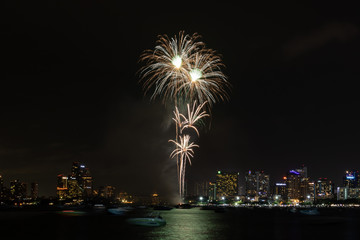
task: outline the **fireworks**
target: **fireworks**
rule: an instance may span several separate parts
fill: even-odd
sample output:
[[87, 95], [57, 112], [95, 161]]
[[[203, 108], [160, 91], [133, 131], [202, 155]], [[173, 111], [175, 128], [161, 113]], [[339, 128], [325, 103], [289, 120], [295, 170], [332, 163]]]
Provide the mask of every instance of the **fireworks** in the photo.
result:
[[193, 36], [186, 35], [181, 31], [177, 37], [170, 38], [166, 35], [159, 36], [155, 50], [148, 50], [144, 52], [140, 58], [140, 60], [146, 62], [146, 66], [140, 70], [141, 78], [145, 80], [143, 85], [146, 94], [150, 89], [154, 88], [153, 94], [151, 95], [151, 99], [155, 99], [158, 96], [162, 96], [164, 102], [170, 99], [175, 100], [181, 94], [179, 91], [188, 78], [188, 71], [187, 67], [189, 62], [194, 58], [194, 54], [202, 49], [204, 44], [199, 41], [195, 41], [200, 37], [196, 34], [191, 35]]
[[193, 105], [191, 112], [189, 104], [187, 104], [188, 115], [187, 119], [184, 115], [181, 114], [182, 118], [183, 116], [184, 121], [182, 125], [181, 131], [182, 131], [186, 128], [191, 128], [195, 130], [198, 136], [199, 136], [199, 132], [195, 126], [195, 123], [204, 117], [209, 116], [211, 116], [205, 112], [207, 111], [204, 111], [200, 112], [203, 107], [206, 103], [206, 101], [198, 106], [195, 111], [196, 102], [196, 100]]
[[[153, 100], [157, 97], [162, 98], [163, 103], [173, 102], [175, 106], [174, 115], [173, 119], [176, 126], [176, 139], [169, 141], [175, 144], [176, 148], [170, 153], [170, 158], [176, 157], [180, 199], [183, 200], [186, 163], [191, 164], [191, 159], [194, 153], [193, 148], [199, 146], [190, 141], [190, 135], [183, 135], [184, 129], [193, 129], [199, 137], [200, 134], [195, 124], [203, 118], [209, 116], [204, 109], [210, 109], [213, 103], [220, 101], [228, 100], [228, 91], [230, 85], [221, 70], [223, 66], [220, 56], [213, 50], [206, 48], [204, 43], [198, 40], [200, 36], [194, 33], [192, 36], [180, 32], [178, 36], [170, 38], [166, 35], [160, 35], [154, 50], [147, 50], [141, 55], [140, 60], [146, 62], [145, 66], [140, 69], [140, 75], [145, 93], [152, 91], [151, 98]], [[186, 103], [187, 111], [187, 116], [181, 113], [178, 107], [184, 108], [183, 103]], [[193, 103], [191, 108], [189, 103]]]
[[225, 76], [221, 70], [223, 66], [221, 59], [214, 50], [206, 48], [204, 43], [198, 40], [200, 36], [196, 34], [189, 36], [180, 31], [179, 36], [170, 38], [166, 35], [159, 36], [155, 50], [148, 50], [143, 53], [140, 60], [146, 62], [146, 66], [141, 69], [140, 73], [144, 88], [146, 93], [154, 89], [150, 99], [155, 99], [157, 96], [162, 97], [163, 102], [174, 101], [175, 105], [180, 101], [193, 101], [197, 100], [200, 103], [207, 101], [210, 106], [217, 101], [228, 99], [227, 89], [230, 87]]
[[176, 146], [176, 149], [170, 154], [170, 158], [172, 158], [175, 156], [179, 155], [180, 157], [178, 164], [179, 166], [179, 193], [181, 197], [184, 191], [184, 182], [185, 178], [186, 162], [189, 161], [190, 166], [191, 164], [191, 157], [193, 157], [194, 152], [192, 148], [195, 147], [199, 147], [199, 146], [193, 143], [189, 143], [190, 138], [189, 134], [184, 136], [179, 136], [180, 142], [175, 141], [173, 140], [169, 140], [169, 142], [173, 142]]

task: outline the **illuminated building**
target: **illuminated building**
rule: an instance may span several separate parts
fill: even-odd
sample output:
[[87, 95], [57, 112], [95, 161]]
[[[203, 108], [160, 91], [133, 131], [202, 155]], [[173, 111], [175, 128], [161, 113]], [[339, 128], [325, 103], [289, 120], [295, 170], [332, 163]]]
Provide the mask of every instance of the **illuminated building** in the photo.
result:
[[115, 198], [115, 187], [108, 185], [106, 186], [101, 186], [99, 189], [99, 196], [107, 199], [111, 199]]
[[79, 162], [73, 162], [71, 170], [71, 174], [69, 176], [65, 176], [62, 174], [58, 175], [57, 188], [57, 193], [58, 199], [62, 200], [69, 199], [77, 199], [79, 200], [93, 196], [93, 179], [88, 168], [83, 164]]
[[0, 191], [4, 186], [4, 182], [1, 174], [0, 176]]
[[309, 185], [310, 181], [308, 177], [302, 177], [300, 180], [300, 200], [304, 201], [304, 200], [308, 201], [312, 199], [313, 199], [314, 195], [314, 191], [310, 190], [310, 186], [312, 185]]
[[334, 185], [331, 180], [329, 180], [326, 178], [320, 178], [316, 181], [315, 182], [315, 199], [320, 199], [333, 198], [334, 194]]
[[120, 192], [118, 195], [117, 200], [121, 203], [127, 204], [132, 203], [134, 202], [132, 201], [134, 201], [132, 196], [125, 192]]
[[360, 199], [360, 188], [356, 188], [342, 187], [337, 187], [337, 200], [357, 199]]
[[57, 177], [57, 196], [59, 200], [65, 200], [67, 198], [68, 192], [68, 177], [63, 175], [64, 174], [59, 174]]
[[360, 187], [359, 180], [359, 171], [355, 170], [349, 171], [350, 170], [346, 170], [344, 175], [343, 178], [343, 186], [345, 187], [352, 188], [356, 188]]
[[152, 201], [152, 205], [160, 205], [160, 199], [158, 194], [156, 193], [154, 193], [154, 195], [153, 193], [151, 197]]
[[299, 173], [301, 178], [308, 178], [307, 169], [307, 167], [303, 165], [302, 166], [302, 167], [294, 170]]
[[337, 200], [344, 200], [348, 199], [349, 192], [349, 188], [347, 187], [337, 187]]
[[27, 187], [26, 183], [21, 182], [17, 179], [18, 180], [11, 181], [10, 184], [10, 192], [11, 200], [21, 200], [25, 198], [26, 198], [27, 188]]
[[248, 171], [245, 175], [245, 195], [250, 198], [257, 196], [257, 187], [256, 178], [256, 174], [250, 171]]
[[34, 182], [32, 182], [31, 185], [31, 195], [30, 195], [33, 200], [37, 199], [39, 194], [39, 190], [38, 183]]
[[0, 176], [0, 201], [3, 200], [7, 199], [6, 188], [5, 190], [3, 179], [1, 175]]
[[273, 200], [279, 200], [277, 201], [286, 200], [287, 198], [287, 190], [286, 183], [284, 182], [279, 182], [275, 183], [274, 191], [273, 195], [274, 193], [275, 199]]
[[209, 202], [212, 202], [216, 200], [216, 191], [217, 193], [216, 183], [214, 182], [209, 182], [208, 192]]
[[74, 199], [78, 199], [76, 200], [82, 199], [83, 195], [83, 192], [77, 180], [74, 176], [69, 176], [68, 179], [68, 185], [67, 198]]
[[223, 198], [224, 197], [229, 197], [238, 195], [238, 179], [239, 173], [228, 173], [219, 171], [217, 172], [216, 181], [216, 196], [218, 200]]
[[314, 201], [315, 197], [315, 182], [311, 181], [312, 182], [308, 182], [308, 192], [306, 196], [306, 201]]
[[301, 197], [301, 187], [300, 189], [301, 183], [301, 174], [298, 172], [294, 170], [290, 170], [287, 175], [286, 179], [287, 191], [287, 196], [288, 200], [299, 200]]
[[252, 198], [257, 198], [255, 199], [269, 197], [270, 184], [269, 175], [265, 174], [264, 171], [259, 171], [251, 172], [253, 171], [248, 171], [245, 175], [245, 188], [246, 196]]
[[194, 195], [197, 196], [207, 197], [208, 196], [208, 192], [209, 182], [205, 181], [203, 182], [196, 182], [194, 185]]

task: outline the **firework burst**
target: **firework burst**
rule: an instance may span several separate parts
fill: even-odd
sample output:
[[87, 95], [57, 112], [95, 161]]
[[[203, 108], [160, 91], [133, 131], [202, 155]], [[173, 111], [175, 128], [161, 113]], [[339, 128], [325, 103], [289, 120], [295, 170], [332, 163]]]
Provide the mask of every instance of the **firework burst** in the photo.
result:
[[190, 106], [191, 105], [187, 104], [188, 115], [187, 119], [182, 113], [181, 116], [182, 116], [184, 120], [182, 123], [181, 131], [182, 131], [186, 128], [193, 128], [199, 137], [199, 132], [197, 128], [195, 126], [196, 122], [205, 117], [210, 116], [210, 115], [205, 112], [207, 111], [201, 111], [204, 106], [207, 102], [207, 101], [201, 104], [195, 109], [196, 103], [196, 101], [195, 101], [191, 110], [190, 111]]
[[184, 191], [185, 174], [186, 166], [186, 164], [187, 160], [191, 166], [191, 157], [193, 157], [194, 152], [192, 148], [196, 147], [200, 147], [196, 144], [192, 143], [190, 143], [190, 136], [188, 135], [184, 135], [183, 137], [179, 135], [180, 142], [178, 142], [174, 140], [169, 140], [169, 142], [173, 142], [176, 146], [175, 150], [170, 154], [170, 158], [172, 158], [176, 156], [180, 156], [178, 165], [179, 165], [178, 173], [179, 179], [179, 190], [180, 198], [182, 198]]
[[193, 55], [192, 61], [188, 61], [188, 81], [185, 81], [180, 87], [179, 91], [186, 93], [188, 99], [202, 103], [207, 102], [211, 107], [213, 103], [220, 101], [224, 101], [228, 99], [228, 90], [230, 86], [228, 82], [226, 77], [220, 69], [224, 66], [220, 57], [212, 49], [207, 49], [197, 53]]
[[154, 50], [147, 50], [141, 55], [140, 60], [146, 62], [146, 66], [140, 70], [141, 79], [144, 81], [143, 86], [146, 93], [152, 89], [154, 89], [150, 99], [154, 99], [158, 96], [161, 96], [164, 103], [168, 100], [176, 100], [181, 94], [180, 90], [182, 85], [188, 80], [188, 62], [191, 62], [194, 57], [194, 54], [202, 49], [205, 44], [196, 40], [200, 37], [196, 33], [191, 36], [180, 32], [178, 36], [170, 38], [166, 35], [160, 35], [157, 41], [157, 45]]
[[[152, 90], [151, 101], [158, 97], [166, 104], [173, 101], [175, 108], [173, 119], [176, 125], [176, 136], [175, 140], [168, 140], [176, 145], [176, 149], [170, 154], [170, 158], [176, 157], [180, 198], [182, 199], [184, 192], [185, 171], [187, 161], [191, 166], [191, 159], [194, 153], [193, 148], [199, 146], [190, 141], [190, 135], [182, 135], [185, 129], [193, 129], [199, 137], [199, 132], [196, 125], [202, 118], [210, 116], [202, 109], [211, 110], [211, 105], [217, 102], [227, 100], [229, 96], [228, 91], [230, 87], [226, 77], [221, 70], [224, 66], [219, 55], [214, 50], [206, 48], [204, 43], [199, 40], [200, 36], [198, 34], [188, 35], [181, 31], [178, 36], [170, 38], [166, 35], [160, 35], [154, 50], [147, 50], [141, 55], [140, 60], [146, 63], [144, 67], [140, 69], [140, 76], [146, 94]], [[181, 113], [178, 108], [185, 111], [185, 103], [187, 108], [187, 116]], [[189, 106], [192, 101], [193, 103], [192, 107]]]

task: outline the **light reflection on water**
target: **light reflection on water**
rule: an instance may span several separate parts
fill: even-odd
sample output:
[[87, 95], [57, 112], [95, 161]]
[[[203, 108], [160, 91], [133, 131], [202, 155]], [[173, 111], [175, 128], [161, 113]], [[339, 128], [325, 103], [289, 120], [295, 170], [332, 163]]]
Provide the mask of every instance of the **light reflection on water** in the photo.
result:
[[155, 228], [145, 234], [146, 239], [159, 239], [163, 240], [178, 239], [194, 239], [198, 240], [209, 239], [223, 239], [222, 233], [227, 230], [227, 224], [223, 221], [221, 221], [223, 216], [221, 213], [214, 213], [214, 211], [210, 211], [200, 210], [197, 207], [192, 209], [174, 209], [170, 211], [161, 211], [161, 216], [166, 220], [167, 224], [163, 227]]

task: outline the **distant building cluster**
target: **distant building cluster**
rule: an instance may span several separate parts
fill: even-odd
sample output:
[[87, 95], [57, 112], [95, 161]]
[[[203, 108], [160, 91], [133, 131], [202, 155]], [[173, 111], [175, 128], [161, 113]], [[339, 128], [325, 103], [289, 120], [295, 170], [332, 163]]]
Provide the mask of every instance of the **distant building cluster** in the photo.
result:
[[9, 187], [8, 187], [4, 185], [4, 181], [2, 175], [0, 175], [0, 204], [9, 204], [9, 203], [18, 205], [22, 205], [24, 203], [28, 203], [32, 201], [36, 201], [38, 199], [39, 195], [39, 188], [38, 183], [34, 182], [30, 183], [30, 195], [28, 192], [28, 184], [17, 179], [11, 181]]
[[[58, 201], [68, 205], [71, 204], [80, 204], [84, 202], [115, 202], [125, 204], [130, 204], [134, 202], [134, 197], [131, 195], [125, 192], [116, 193], [116, 187], [109, 185], [101, 186], [97, 188], [94, 187], [94, 182], [89, 169], [82, 163], [76, 161], [72, 163], [71, 173], [67, 175], [63, 174], [57, 174], [57, 180], [56, 193]], [[149, 200], [152, 197], [148, 196]]]
[[58, 199], [61, 200], [65, 200], [70, 199], [74, 201], [79, 201], [93, 196], [93, 179], [88, 168], [85, 165], [78, 162], [73, 162], [71, 170], [71, 174], [68, 175], [60, 174], [57, 175], [57, 186], [56, 190]]
[[245, 203], [258, 202], [270, 202], [280, 204], [314, 203], [315, 201], [328, 200], [339, 200], [360, 199], [360, 184], [359, 171], [355, 170], [348, 170], [344, 173], [342, 185], [336, 188], [334, 182], [327, 178], [311, 179], [308, 175], [308, 170], [306, 166], [302, 166], [299, 168], [289, 170], [279, 181], [271, 182], [269, 174], [263, 171], [247, 171], [245, 174], [244, 184], [240, 184], [241, 181], [239, 172], [230, 172], [218, 171], [212, 182], [194, 183], [194, 191], [188, 191], [187, 198], [191, 201], [199, 201], [199, 199], [210, 202], [241, 202]]

